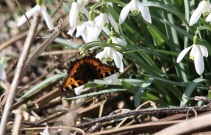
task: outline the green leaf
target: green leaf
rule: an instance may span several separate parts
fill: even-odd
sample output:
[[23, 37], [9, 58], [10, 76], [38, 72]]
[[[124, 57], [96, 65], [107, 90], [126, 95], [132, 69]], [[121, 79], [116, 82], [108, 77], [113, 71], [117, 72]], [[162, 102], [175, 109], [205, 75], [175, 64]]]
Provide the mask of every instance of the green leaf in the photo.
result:
[[105, 89], [107, 90], [103, 90], [98, 92], [94, 92], [87, 94], [85, 94], [78, 96], [70, 98], [65, 98], [65, 100], [74, 100], [75, 99], [89, 97], [99, 95], [107, 93], [115, 92], [119, 92], [128, 91], [125, 89]]
[[23, 99], [34, 93], [36, 91], [41, 89], [45, 87], [50, 83], [53, 81], [63, 77], [67, 75], [68, 74], [59, 74], [55, 75], [51, 77], [50, 77], [43, 81], [34, 86], [26, 92], [23, 96], [18, 99], [19, 100]]
[[184, 93], [182, 97], [182, 100], [180, 104], [181, 107], [185, 107], [186, 106], [188, 101], [190, 97], [197, 85], [197, 83], [193, 82], [190, 84], [189, 84]]
[[159, 29], [156, 29], [158, 28], [153, 25], [149, 25], [147, 26], [148, 30], [152, 36], [156, 39], [158, 45], [163, 45], [164, 41], [164, 38], [167, 40], [165, 36], [164, 37], [163, 33], [160, 32]]
[[143, 93], [145, 89], [146, 88], [140, 87], [140, 89], [135, 93], [134, 98], [134, 102], [136, 109], [139, 105], [140, 107], [141, 100], [141, 96]]
[[134, 94], [137, 93], [137, 92], [139, 88], [138, 86], [134, 86], [129, 83], [125, 81], [123, 81], [121, 82], [123, 87], [125, 88], [130, 92]]

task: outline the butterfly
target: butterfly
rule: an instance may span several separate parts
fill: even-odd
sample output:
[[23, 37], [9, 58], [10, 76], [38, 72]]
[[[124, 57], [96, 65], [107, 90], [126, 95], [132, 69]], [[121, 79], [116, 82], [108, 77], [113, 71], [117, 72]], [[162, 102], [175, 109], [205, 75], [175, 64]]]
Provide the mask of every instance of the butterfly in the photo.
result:
[[88, 81], [92, 81], [96, 79], [101, 79], [109, 76], [115, 73], [119, 70], [116, 66], [110, 66], [101, 62], [99, 59], [90, 56], [86, 56], [79, 59], [77, 59], [71, 63], [71, 67], [68, 70], [68, 76], [63, 83], [61, 87], [62, 87], [61, 89], [66, 91], [67, 90], [71, 90], [84, 84], [88, 82]]

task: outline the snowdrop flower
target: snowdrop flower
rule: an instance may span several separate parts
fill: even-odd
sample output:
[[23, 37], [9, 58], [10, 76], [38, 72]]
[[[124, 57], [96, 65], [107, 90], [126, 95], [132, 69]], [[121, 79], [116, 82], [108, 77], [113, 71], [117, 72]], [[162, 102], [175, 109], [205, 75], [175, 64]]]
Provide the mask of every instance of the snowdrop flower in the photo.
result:
[[[200, 2], [198, 6], [195, 10], [191, 16], [189, 24], [189, 26], [192, 26], [193, 25], [198, 21], [202, 14], [210, 13], [210, 6], [211, 6], [209, 1], [208, 0], [204, 0]], [[211, 16], [209, 17], [207, 17], [206, 21], [209, 21], [211, 17]]]
[[[104, 50], [96, 55], [96, 58], [98, 58], [104, 62], [105, 64], [106, 62], [106, 60], [114, 60], [114, 61], [116, 65], [116, 68], [117, 66], [120, 70], [120, 72], [123, 72], [124, 68], [123, 63], [122, 59], [123, 61], [123, 55], [119, 52], [114, 49], [115, 48], [109, 47], [105, 47]], [[110, 42], [114, 43], [124, 46], [126, 46], [127, 42], [122, 38], [118, 38], [116, 37], [114, 32], [112, 31], [111, 30], [111, 35], [109, 40], [108, 41], [108, 45]]]
[[50, 16], [47, 11], [45, 6], [40, 4], [43, 2], [41, 1], [43, 0], [37, 0], [37, 5], [31, 9], [26, 12], [25, 15], [23, 15], [20, 19], [17, 24], [18, 27], [24, 24], [27, 20], [25, 16], [26, 14], [27, 18], [31, 18], [29, 17], [33, 16], [33, 14], [38, 13], [42, 14], [46, 24], [49, 30], [53, 30], [54, 28], [54, 26]]
[[122, 54], [111, 47], [105, 47], [104, 50], [96, 55], [96, 58], [100, 58], [98, 59], [103, 60], [104, 63], [106, 59], [107, 60], [114, 60], [114, 61], [116, 65], [120, 70], [120, 72], [123, 72], [124, 69], [122, 59], [123, 59], [123, 55]]
[[77, 30], [76, 37], [82, 36], [82, 37], [85, 42], [86, 43], [94, 41], [97, 41], [98, 36], [100, 35], [100, 31], [101, 31], [99, 26], [96, 25], [96, 23], [93, 18], [95, 17], [93, 17], [93, 13], [91, 10], [90, 15], [90, 20], [86, 22], [85, 22], [79, 26], [78, 25]]
[[194, 60], [194, 63], [196, 71], [200, 76], [203, 72], [204, 70], [204, 63], [203, 56], [206, 57], [208, 57], [208, 51], [206, 47], [202, 45], [197, 44], [198, 37], [196, 36], [194, 36], [194, 43], [193, 45], [189, 47], [184, 49], [179, 55], [177, 59], [177, 63], [179, 63], [190, 49], [191, 49], [190, 55], [190, 59]]
[[131, 0], [131, 2], [126, 5], [122, 10], [120, 14], [119, 23], [120, 24], [124, 22], [129, 12], [130, 11], [135, 14], [138, 14], [140, 11], [142, 15], [144, 20], [148, 22], [149, 23], [151, 23], [151, 16], [149, 10], [145, 7], [143, 6], [139, 0]]
[[78, 25], [77, 30], [76, 37], [82, 36], [82, 37], [85, 42], [86, 43], [94, 41], [97, 41], [98, 36], [99, 38], [100, 32], [100, 28], [97, 26], [96, 25], [95, 21], [90, 20], [86, 22], [85, 22], [79, 26]]
[[103, 6], [101, 9], [101, 11], [100, 15], [95, 18], [96, 25], [100, 27], [100, 29], [101, 29], [108, 35], [110, 35], [110, 32], [108, 28], [109, 23], [111, 24], [117, 33], [119, 33], [118, 25], [117, 24], [113, 18], [112, 16], [106, 14]]
[[81, 3], [82, 3], [82, 2], [78, 0], [78, 2], [74, 1], [72, 3], [71, 9], [69, 13], [70, 31], [69, 29], [68, 34], [70, 34], [72, 36], [73, 33], [77, 27], [78, 26], [81, 24], [80, 21], [80, 16], [83, 14], [85, 14], [88, 19], [88, 12], [86, 8], [79, 4]]

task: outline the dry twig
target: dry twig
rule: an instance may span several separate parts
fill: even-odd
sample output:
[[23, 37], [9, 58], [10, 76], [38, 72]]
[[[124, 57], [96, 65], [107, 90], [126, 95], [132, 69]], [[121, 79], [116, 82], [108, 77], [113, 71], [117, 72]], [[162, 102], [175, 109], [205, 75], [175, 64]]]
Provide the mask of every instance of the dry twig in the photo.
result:
[[38, 25], [39, 19], [39, 17], [36, 13], [33, 20], [33, 22], [32, 26], [31, 26], [26, 39], [20, 58], [18, 62], [16, 70], [13, 81], [10, 88], [8, 98], [6, 103], [5, 106], [2, 117], [0, 128], [0, 135], [4, 135], [6, 128], [8, 118], [11, 107], [13, 103], [14, 97], [16, 93], [16, 89], [20, 82], [21, 71], [24, 65], [30, 48], [33, 38], [35, 32]]
[[207, 115], [200, 116], [196, 118], [188, 120], [178, 124], [172, 126], [165, 129], [161, 131], [156, 133], [155, 135], [163, 135], [167, 134], [170, 135], [174, 135], [183, 134], [194, 130], [206, 127], [211, 126], [211, 120], [210, 122], [211, 116], [211, 114], [207, 114]]
[[[137, 115], [141, 115], [154, 114], [168, 114], [183, 113], [187, 113], [187, 112], [189, 109], [189, 107], [176, 107], [174, 108], [165, 108], [151, 109], [135, 110], [130, 111], [125, 113], [115, 115], [107, 116], [97, 119], [94, 120], [89, 122], [80, 124], [81, 125], [76, 125], [75, 127], [81, 128], [85, 128], [90, 127], [95, 124], [98, 123], [102, 123], [108, 121], [114, 120], [116, 119], [120, 119], [126, 117]], [[204, 107], [194, 107], [193, 106], [194, 110], [201, 112], [199, 111], [207, 111], [209, 110], [210, 112], [211, 108], [206, 106]]]

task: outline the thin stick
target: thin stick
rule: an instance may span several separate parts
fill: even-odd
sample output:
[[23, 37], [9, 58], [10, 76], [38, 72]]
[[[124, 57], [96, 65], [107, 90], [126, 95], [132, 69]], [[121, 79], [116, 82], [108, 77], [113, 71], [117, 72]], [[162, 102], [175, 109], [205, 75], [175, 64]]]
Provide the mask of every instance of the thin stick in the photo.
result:
[[31, 25], [29, 20], [25, 13], [22, 9], [18, 1], [16, 0], [15, 1], [16, 3], [19, 7], [21, 11], [24, 15], [25, 16], [27, 21], [30, 27], [30, 25]]
[[[169, 121], [157, 122], [149, 123], [139, 124], [123, 127], [117, 129], [113, 129], [101, 131], [99, 132], [89, 134], [92, 135], [103, 135], [120, 134], [136, 134], [134, 133], [138, 134], [150, 131], [149, 129], [154, 129], [152, 130], [158, 129], [158, 130], [168, 126], [170, 126], [174, 124], [176, 124], [185, 120], [178, 120], [176, 121]], [[161, 134], [164, 135], [171, 135], [168, 133], [166, 134]]]
[[[119, 119], [130, 116], [138, 115], [155, 114], [171, 114], [182, 113], [186, 113], [189, 109], [189, 107], [177, 107], [173, 108], [165, 108], [151, 109], [135, 110], [130, 111], [125, 113], [114, 115], [105, 116], [91, 121], [86, 123], [83, 123], [79, 125], [77, 125], [74, 127], [81, 128], [86, 128], [91, 126], [95, 124], [96, 123], [101, 123], [117, 119]], [[195, 110], [199, 112], [202, 111], [206, 111], [211, 110], [211, 108], [207, 106], [203, 107], [193, 107], [194, 109]]]
[[45, 56], [52, 55], [56, 55], [67, 54], [78, 53], [81, 51], [77, 50], [63, 50], [61, 51], [54, 51], [44, 52], [39, 56]]
[[161, 131], [156, 133], [155, 135], [166, 135], [164, 134], [173, 135], [183, 134], [194, 130], [206, 127], [211, 126], [211, 114], [207, 114], [207, 115], [200, 116], [196, 118], [188, 120], [178, 124], [172, 126], [162, 130]]
[[[137, 108], [134, 110], [138, 110], [147, 104], [149, 104], [155, 108], [156, 110], [157, 108], [157, 107], [154, 102], [150, 101], [146, 101], [148, 102], [145, 102], [142, 104]], [[116, 127], [116, 129], [120, 127], [129, 117], [127, 117], [123, 119]]]
[[[77, 131], [81, 133], [83, 135], [85, 135], [85, 132], [81, 129], [73, 127], [61, 126], [55, 126], [51, 127], [47, 127], [50, 129], [67, 129]], [[23, 128], [23, 130], [43, 130], [46, 128], [44, 127], [36, 127], [32, 128]]]
[[36, 13], [33, 20], [33, 23], [30, 28], [24, 45], [23, 50], [22, 52], [19, 60], [17, 66], [13, 81], [12, 82], [8, 95], [8, 98], [6, 103], [5, 106], [2, 117], [1, 121], [0, 130], [0, 135], [4, 135], [6, 129], [9, 113], [10, 115], [10, 110], [13, 103], [13, 100], [16, 93], [16, 89], [20, 82], [20, 79], [21, 71], [25, 63], [27, 56], [28, 53], [32, 42], [35, 31], [38, 25], [39, 19], [38, 15]]
[[26, 32], [22, 32], [22, 33], [17, 35], [14, 37], [13, 37], [10, 39], [6, 41], [0, 45], [0, 51], [1, 51], [5, 48], [11, 45], [15, 42], [23, 38], [27, 35], [28, 31], [24, 31]]
[[15, 120], [13, 126], [12, 135], [19, 135], [20, 127], [21, 127], [22, 117], [23, 112], [22, 108], [20, 108], [16, 110], [15, 115]]

